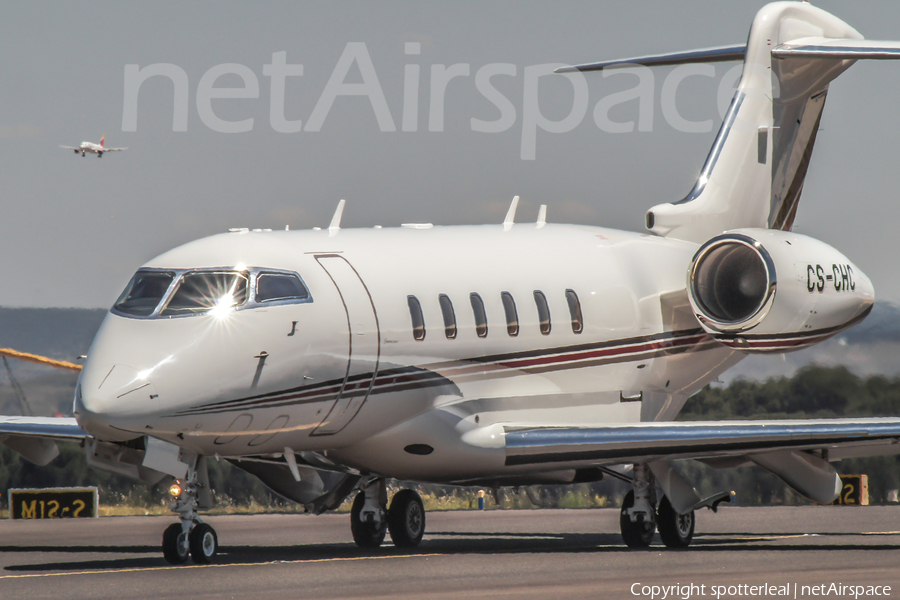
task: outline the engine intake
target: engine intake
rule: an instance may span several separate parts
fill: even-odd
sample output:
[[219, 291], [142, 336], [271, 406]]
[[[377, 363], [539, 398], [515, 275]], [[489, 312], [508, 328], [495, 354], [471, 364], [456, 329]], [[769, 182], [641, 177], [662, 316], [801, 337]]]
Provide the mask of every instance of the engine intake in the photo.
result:
[[802, 348], [828, 338], [862, 320], [872, 308], [875, 294], [868, 278], [840, 252], [823, 242], [799, 234], [777, 230], [749, 228], [725, 232], [704, 243], [695, 254], [688, 272], [688, 298], [694, 313], [703, 329], [716, 340], [733, 348], [759, 352], [783, 352]]
[[770, 255], [759, 242], [748, 236], [740, 234], [726, 234], [713, 239], [702, 246], [696, 255], [690, 274], [689, 290], [698, 315], [712, 329], [725, 332], [742, 331], [753, 327], [765, 317], [771, 305], [777, 285], [775, 267]]

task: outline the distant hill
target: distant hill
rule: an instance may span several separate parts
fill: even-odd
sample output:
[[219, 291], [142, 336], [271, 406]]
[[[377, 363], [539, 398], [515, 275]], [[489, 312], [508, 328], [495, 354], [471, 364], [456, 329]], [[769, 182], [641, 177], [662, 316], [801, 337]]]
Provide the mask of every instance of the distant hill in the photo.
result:
[[55, 359], [73, 361], [77, 356], [86, 354], [93, 338], [103, 318], [108, 311], [103, 309], [50, 308], [45, 309], [25, 308], [0, 308], [0, 347], [11, 348], [24, 352], [44, 355]]
[[[75, 362], [78, 356], [86, 354], [103, 318], [108, 311], [101, 309], [64, 309], [0, 308], [0, 347], [47, 356], [55, 359]], [[22, 387], [29, 404], [36, 415], [68, 414], [71, 410], [71, 405], [77, 373], [14, 360], [7, 360], [13, 375]], [[0, 368], [0, 414], [11, 415], [20, 415], [20, 406], [5, 369]]]
[[740, 377], [752, 380], [763, 380], [771, 377], [792, 376], [803, 366], [814, 364], [825, 366], [845, 366], [859, 376], [882, 375], [891, 377], [900, 375], [900, 306], [887, 302], [876, 302], [871, 313], [862, 323], [825, 342], [804, 350], [778, 355], [751, 355], [720, 377], [726, 383]]

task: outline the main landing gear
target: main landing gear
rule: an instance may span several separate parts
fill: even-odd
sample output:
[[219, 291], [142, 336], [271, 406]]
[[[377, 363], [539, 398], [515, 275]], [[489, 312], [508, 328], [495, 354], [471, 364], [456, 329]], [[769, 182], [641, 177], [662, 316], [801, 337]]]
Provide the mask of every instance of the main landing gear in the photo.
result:
[[633, 471], [633, 490], [628, 492], [623, 501], [620, 514], [620, 528], [623, 539], [627, 546], [633, 548], [645, 548], [650, 546], [655, 531], [659, 532], [661, 539], [666, 547], [675, 549], [688, 547], [692, 540], [695, 522], [695, 511], [691, 510], [684, 514], [678, 514], [673, 508], [668, 498], [663, 495], [657, 503], [656, 490], [652, 480], [652, 474], [645, 464], [635, 464]]
[[356, 545], [365, 548], [375, 548], [382, 544], [387, 532], [396, 547], [416, 547], [420, 542], [425, 532], [425, 510], [420, 496], [412, 490], [404, 489], [394, 495], [389, 509], [387, 509], [387, 493], [385, 480], [381, 478], [366, 478], [360, 484], [360, 491], [355, 498], [351, 510], [351, 531]]
[[169, 491], [173, 501], [168, 508], [178, 514], [180, 521], [169, 526], [163, 534], [162, 543], [163, 554], [166, 561], [174, 565], [184, 564], [190, 556], [196, 564], [209, 564], [218, 551], [217, 533], [210, 525], [203, 522], [196, 511], [200, 504], [198, 499], [203, 485], [198, 479], [198, 469], [190, 468], [184, 479], [179, 479], [170, 487]]

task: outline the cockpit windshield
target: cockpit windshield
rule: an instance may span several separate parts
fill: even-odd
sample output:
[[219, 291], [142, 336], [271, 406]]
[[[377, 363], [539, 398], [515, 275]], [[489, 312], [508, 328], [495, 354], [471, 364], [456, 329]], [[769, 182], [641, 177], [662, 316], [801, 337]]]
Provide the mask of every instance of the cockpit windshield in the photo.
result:
[[268, 307], [279, 305], [312, 303], [313, 298], [299, 274], [292, 271], [255, 267], [242, 267], [234, 270], [226, 268], [205, 268], [194, 270], [181, 269], [167, 270], [147, 268], [138, 271], [112, 308], [113, 312], [130, 317], [156, 319], [206, 314], [219, 315], [227, 311]]
[[247, 274], [235, 272], [194, 272], [184, 274], [172, 296], [166, 305], [160, 312], [160, 316], [170, 316], [208, 312], [215, 309], [226, 309], [242, 305], [247, 301], [249, 288]]
[[138, 271], [134, 276], [115, 304], [114, 309], [125, 314], [135, 316], [148, 316], [152, 314], [164, 296], [175, 277], [175, 273], [156, 271]]

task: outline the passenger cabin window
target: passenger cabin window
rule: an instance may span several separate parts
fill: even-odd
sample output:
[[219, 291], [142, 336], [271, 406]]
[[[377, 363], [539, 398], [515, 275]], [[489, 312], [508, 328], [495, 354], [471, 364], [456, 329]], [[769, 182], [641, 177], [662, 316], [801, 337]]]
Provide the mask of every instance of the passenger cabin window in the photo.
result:
[[138, 271], [133, 277], [113, 307], [116, 311], [133, 316], [148, 316], [152, 314], [164, 296], [175, 277], [175, 273], [155, 271]]
[[507, 329], [509, 336], [514, 337], [518, 335], [519, 330], [519, 326], [515, 301], [511, 293], [505, 291], [500, 293], [505, 313], [507, 325]]
[[421, 341], [425, 339], [425, 330], [424, 319], [420, 303], [416, 297], [412, 295], [408, 295], [408, 303], [411, 319], [413, 332], [413, 336], [416, 341]]
[[240, 306], [246, 303], [248, 296], [248, 279], [246, 273], [232, 272], [213, 272], [199, 271], [184, 274], [171, 298], [159, 314], [163, 316], [173, 316], [208, 312], [214, 309], [225, 309]]
[[543, 292], [536, 290], [534, 292], [534, 297], [538, 312], [540, 327], [540, 332], [544, 335], [548, 335], [551, 330], [551, 320], [549, 307], [545, 296]]
[[310, 296], [308, 290], [298, 276], [294, 274], [263, 272], [257, 276], [256, 297], [256, 302], [265, 302], [291, 300], [308, 300]]
[[486, 314], [484, 304], [482, 298], [476, 293], [470, 293], [470, 300], [474, 315], [476, 326], [476, 333], [478, 337], [485, 338], [488, 332], [488, 328]]
[[568, 304], [571, 319], [572, 331], [577, 334], [583, 333], [583, 321], [581, 307], [577, 294], [572, 289], [566, 289], [566, 297]]
[[454, 309], [450, 298], [445, 294], [441, 294], [439, 297], [439, 301], [442, 312], [446, 337], [449, 339], [455, 339], [457, 334], [457, 327]]

